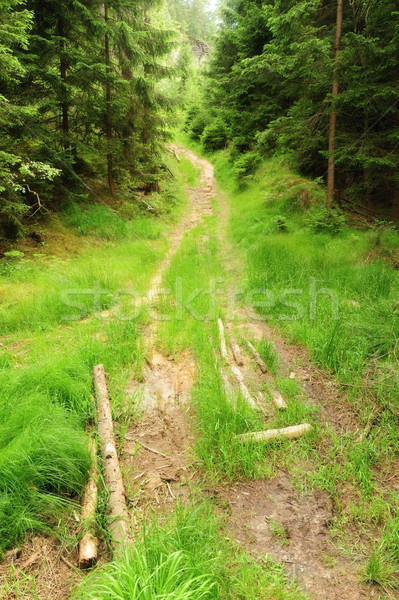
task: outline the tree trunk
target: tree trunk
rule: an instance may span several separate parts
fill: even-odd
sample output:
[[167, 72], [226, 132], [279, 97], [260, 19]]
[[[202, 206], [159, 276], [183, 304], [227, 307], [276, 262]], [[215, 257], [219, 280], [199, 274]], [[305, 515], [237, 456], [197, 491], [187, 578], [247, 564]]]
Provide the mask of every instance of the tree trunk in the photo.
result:
[[335, 158], [336, 136], [336, 128], [337, 118], [336, 103], [339, 93], [339, 86], [338, 67], [342, 34], [343, 14], [343, 0], [337, 0], [337, 11], [336, 32], [334, 50], [334, 69], [332, 89], [332, 103], [329, 130], [329, 151], [328, 164], [327, 187], [327, 201], [330, 206], [334, 200], [335, 186]]
[[63, 17], [60, 17], [58, 21], [58, 34], [60, 39], [59, 43], [60, 55], [60, 68], [61, 90], [60, 96], [61, 102], [61, 111], [62, 131], [63, 145], [65, 149], [69, 149], [69, 111], [68, 102], [67, 79], [67, 75], [68, 65], [65, 53], [65, 30]]
[[[105, 97], [106, 103], [105, 124], [107, 151], [107, 170], [109, 191], [113, 196], [115, 193], [115, 187], [113, 167], [112, 140], [113, 136], [112, 125], [111, 85], [109, 79], [111, 72], [111, 63], [110, 46], [108, 29], [106, 29], [104, 41], [104, 51], [107, 79], [105, 86]], [[109, 17], [108, 10], [108, 4], [104, 2], [103, 9], [106, 26], [108, 28]]]

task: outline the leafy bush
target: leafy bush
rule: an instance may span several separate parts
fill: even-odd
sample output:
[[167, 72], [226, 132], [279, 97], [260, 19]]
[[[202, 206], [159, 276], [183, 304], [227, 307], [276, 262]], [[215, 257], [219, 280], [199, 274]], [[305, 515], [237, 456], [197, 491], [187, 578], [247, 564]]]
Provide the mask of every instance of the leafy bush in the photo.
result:
[[210, 124], [206, 126], [201, 136], [201, 142], [203, 146], [204, 150], [210, 152], [222, 149], [225, 147], [228, 139], [228, 130], [226, 124], [219, 118], [215, 120]]
[[234, 165], [234, 172], [237, 179], [239, 179], [255, 172], [256, 168], [258, 167], [261, 160], [260, 155], [256, 152], [247, 152], [235, 160]]
[[308, 227], [315, 233], [327, 233], [333, 235], [339, 234], [345, 224], [345, 215], [337, 209], [322, 207], [318, 207], [309, 211], [307, 222]]

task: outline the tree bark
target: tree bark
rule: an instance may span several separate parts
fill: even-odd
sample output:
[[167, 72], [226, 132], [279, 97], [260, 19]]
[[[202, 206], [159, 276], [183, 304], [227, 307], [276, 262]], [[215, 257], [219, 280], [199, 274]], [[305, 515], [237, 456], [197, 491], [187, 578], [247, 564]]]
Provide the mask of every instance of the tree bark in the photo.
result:
[[60, 96], [61, 102], [61, 121], [63, 144], [65, 149], [69, 149], [69, 109], [68, 102], [67, 79], [68, 64], [65, 52], [65, 26], [63, 17], [60, 17], [58, 21], [59, 51], [60, 49], [60, 68], [61, 90]]
[[106, 141], [107, 149], [107, 172], [109, 191], [114, 196], [115, 192], [114, 169], [113, 164], [112, 141], [113, 137], [112, 116], [112, 106], [111, 85], [109, 79], [111, 72], [111, 62], [110, 45], [108, 29], [109, 17], [108, 8], [108, 4], [104, 3], [103, 7], [104, 19], [107, 28], [105, 33], [104, 44], [104, 52], [107, 80], [105, 86], [105, 99], [106, 103], [105, 120]]
[[335, 188], [335, 159], [336, 137], [337, 112], [336, 108], [336, 104], [339, 93], [339, 83], [338, 68], [342, 35], [343, 13], [343, 0], [337, 0], [337, 12], [336, 31], [334, 49], [334, 69], [332, 89], [332, 103], [329, 130], [329, 151], [328, 164], [327, 187], [327, 201], [330, 206], [334, 200]]
[[97, 452], [95, 439], [91, 439], [89, 443], [90, 453], [92, 461], [92, 466], [86, 486], [82, 504], [82, 510], [81, 517], [85, 533], [82, 538], [79, 545], [79, 566], [82, 568], [90, 568], [96, 563], [98, 554], [98, 541], [94, 534], [95, 517], [97, 508], [98, 498], [98, 494], [97, 481], [98, 477], [97, 462]]
[[104, 475], [105, 483], [109, 492], [109, 510], [111, 521], [109, 528], [112, 536], [112, 541], [114, 550], [117, 554], [121, 551], [128, 540], [128, 513], [126, 503], [125, 491], [115, 444], [114, 433], [111, 409], [107, 388], [104, 368], [101, 364], [93, 368], [94, 383], [97, 400], [98, 426], [98, 432], [103, 460], [104, 468]]

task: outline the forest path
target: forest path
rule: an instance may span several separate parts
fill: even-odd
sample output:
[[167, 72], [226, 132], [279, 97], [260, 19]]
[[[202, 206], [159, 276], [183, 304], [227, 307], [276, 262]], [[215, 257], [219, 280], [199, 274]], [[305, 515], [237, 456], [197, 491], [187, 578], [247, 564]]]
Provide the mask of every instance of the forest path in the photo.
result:
[[[290, 576], [297, 579], [301, 588], [314, 600], [356, 600], [378, 598], [375, 589], [360, 583], [362, 562], [355, 556], [345, 556], [334, 544], [329, 527], [334, 518], [333, 503], [325, 491], [299, 492], [285, 467], [278, 468], [272, 478], [213, 485], [192, 468], [194, 437], [190, 427], [190, 393], [196, 378], [196, 364], [190, 351], [179, 356], [165, 355], [157, 340], [157, 326], [155, 317], [144, 332], [147, 364], [142, 382], [132, 381], [127, 390], [127, 396], [134, 402], [140, 401], [144, 414], [142, 419], [128, 431], [122, 454], [122, 463], [126, 478], [127, 495], [138, 521], [155, 511], [170, 511], [179, 499], [188, 500], [192, 487], [205, 486], [206, 493], [219, 498], [227, 516], [228, 535], [258, 559], [269, 555], [284, 565]], [[230, 241], [228, 233], [229, 206], [222, 192], [218, 191], [211, 164], [184, 147], [174, 146], [173, 151], [189, 159], [201, 172], [200, 185], [188, 189], [189, 208], [184, 218], [172, 234], [170, 250], [154, 278], [147, 296], [148, 302], [155, 305], [162, 297], [162, 283], [163, 277], [186, 236], [201, 222], [204, 216], [212, 214], [211, 198], [215, 199], [219, 256], [224, 272], [224, 279], [217, 299], [226, 317], [224, 321], [228, 340], [267, 340], [273, 342], [280, 358], [282, 375], [296, 379], [300, 384], [307, 402], [318, 407], [322, 425], [344, 431], [356, 429], [354, 417], [344, 405], [338, 389], [334, 383], [312, 365], [304, 348], [290, 344], [256, 315], [252, 307], [239, 300], [245, 269], [242, 259]], [[261, 387], [273, 385], [273, 375], [258, 373], [251, 357], [242, 346], [243, 363], [240, 367], [249, 390], [255, 395]], [[265, 420], [273, 415], [275, 407], [264, 406]], [[227, 367], [235, 364], [230, 348]], [[284, 536], [276, 536], [275, 525], [285, 532]], [[286, 449], [295, 453], [295, 441]], [[312, 469], [313, 465], [304, 463], [303, 468]], [[238, 386], [233, 377], [230, 386]]]

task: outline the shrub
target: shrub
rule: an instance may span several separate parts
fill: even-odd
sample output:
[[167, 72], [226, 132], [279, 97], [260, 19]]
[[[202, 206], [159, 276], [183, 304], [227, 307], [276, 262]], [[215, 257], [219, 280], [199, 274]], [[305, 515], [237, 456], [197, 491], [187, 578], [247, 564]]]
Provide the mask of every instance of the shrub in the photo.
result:
[[329, 208], [320, 206], [320, 207], [315, 208], [308, 213], [307, 224], [312, 231], [316, 233], [327, 233], [334, 236], [340, 232], [345, 224], [345, 215], [337, 209]]
[[259, 165], [261, 158], [258, 153], [254, 152], [247, 152], [234, 161], [234, 172], [237, 179], [239, 179], [255, 172], [256, 169]]
[[208, 126], [210, 122], [210, 118], [208, 114], [203, 111], [199, 109], [192, 113], [190, 123], [189, 121], [188, 127], [190, 135], [193, 139], [199, 140], [204, 131], [204, 129]]
[[202, 134], [201, 138], [201, 142], [205, 151], [209, 151], [210, 152], [222, 149], [225, 147], [228, 139], [228, 130], [226, 124], [220, 119], [215, 119], [210, 125], [206, 126]]
[[267, 232], [272, 233], [284, 233], [288, 232], [288, 228], [287, 221], [286, 217], [279, 215], [277, 215], [269, 221], [267, 228]]

